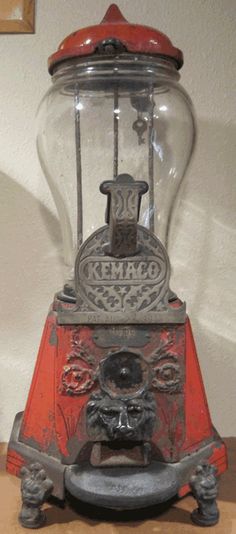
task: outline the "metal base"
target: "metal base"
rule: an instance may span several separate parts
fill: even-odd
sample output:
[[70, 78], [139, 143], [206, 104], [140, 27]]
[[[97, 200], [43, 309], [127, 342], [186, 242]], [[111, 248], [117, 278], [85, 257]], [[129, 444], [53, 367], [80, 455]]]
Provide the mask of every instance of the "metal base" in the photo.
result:
[[20, 513], [18, 518], [20, 523], [22, 527], [32, 529], [36, 529], [40, 528], [45, 524], [46, 520], [46, 516], [44, 512], [42, 511], [40, 511], [37, 515], [37, 517], [33, 518], [32, 515], [28, 517], [27, 516], [25, 513]]
[[190, 485], [193, 495], [197, 502], [198, 508], [193, 511], [191, 515], [191, 518], [193, 522], [201, 526], [212, 526], [219, 522], [219, 510], [217, 504], [218, 487], [217, 470], [215, 466], [208, 463], [203, 463], [196, 467], [195, 473], [190, 480]]
[[176, 470], [173, 466], [159, 462], [154, 462], [146, 467], [130, 467], [94, 468], [89, 464], [81, 466], [72, 466], [68, 468], [65, 473], [65, 485], [67, 489], [72, 495], [78, 499], [97, 506], [120, 510], [142, 508], [169, 500], [178, 493], [179, 484]]
[[203, 515], [200, 513], [198, 508], [196, 508], [191, 514], [191, 518], [192, 522], [200, 526], [212, 526], [216, 525], [219, 521], [219, 513], [211, 517], [209, 516], [207, 517]]
[[[63, 501], [65, 498], [64, 473], [66, 468], [58, 459], [46, 453], [37, 450], [36, 447], [27, 445], [19, 440], [19, 435], [23, 416], [23, 412], [21, 412], [16, 415], [8, 447], [8, 459], [9, 465], [15, 461], [15, 474], [20, 477], [20, 468], [24, 465], [29, 465], [36, 462], [40, 463], [46, 471], [47, 475], [53, 483], [53, 488], [52, 495], [58, 499]], [[17, 461], [11, 459], [12, 452], [17, 455]]]
[[53, 483], [52, 495], [60, 500], [65, 500], [65, 489], [80, 500], [106, 508], [128, 510], [148, 506], [166, 501], [178, 494], [183, 495], [181, 488], [187, 486], [197, 466], [202, 462], [211, 458], [213, 449], [222, 445], [221, 440], [216, 438], [196, 452], [186, 456], [180, 462], [172, 463], [153, 462], [147, 466], [139, 467], [94, 467], [87, 463], [70, 465], [63, 465], [60, 460], [53, 457], [19, 441], [19, 433], [23, 414], [21, 413], [16, 416], [9, 444], [9, 455], [15, 452], [22, 461], [21, 465], [40, 462]]

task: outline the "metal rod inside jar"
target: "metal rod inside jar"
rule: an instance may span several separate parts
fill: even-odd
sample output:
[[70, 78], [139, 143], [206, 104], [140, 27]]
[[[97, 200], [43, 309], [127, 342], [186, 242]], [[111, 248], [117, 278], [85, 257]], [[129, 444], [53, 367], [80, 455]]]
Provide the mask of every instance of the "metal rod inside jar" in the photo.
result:
[[76, 155], [76, 167], [77, 189], [77, 249], [81, 246], [83, 239], [83, 216], [81, 207], [82, 201], [82, 177], [81, 154], [81, 143], [80, 120], [80, 103], [79, 92], [77, 88], [74, 98], [75, 106], [75, 133]]
[[117, 86], [114, 90], [114, 98], [113, 119], [114, 139], [114, 150], [113, 171], [113, 177], [116, 178], [118, 174], [118, 153], [119, 133], [118, 127], [119, 123], [119, 109], [118, 111], [119, 101], [118, 88]]

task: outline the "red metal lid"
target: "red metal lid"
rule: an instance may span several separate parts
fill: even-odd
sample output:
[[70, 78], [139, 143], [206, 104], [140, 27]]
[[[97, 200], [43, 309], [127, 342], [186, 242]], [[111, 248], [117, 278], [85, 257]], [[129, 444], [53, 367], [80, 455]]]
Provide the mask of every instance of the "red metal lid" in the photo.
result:
[[116, 4], [112, 4], [108, 9], [103, 19], [100, 24], [81, 29], [73, 33], [64, 39], [55, 53], [50, 56], [48, 62], [49, 71], [52, 75], [54, 69], [57, 64], [67, 59], [91, 55], [95, 53], [101, 44], [108, 44], [112, 41], [119, 43], [129, 52], [134, 53], [147, 54], [167, 57], [175, 60], [177, 69], [180, 69], [183, 64], [183, 55], [180, 49], [174, 47], [168, 37], [156, 29], [146, 26], [134, 24], [130, 24], [124, 17]]

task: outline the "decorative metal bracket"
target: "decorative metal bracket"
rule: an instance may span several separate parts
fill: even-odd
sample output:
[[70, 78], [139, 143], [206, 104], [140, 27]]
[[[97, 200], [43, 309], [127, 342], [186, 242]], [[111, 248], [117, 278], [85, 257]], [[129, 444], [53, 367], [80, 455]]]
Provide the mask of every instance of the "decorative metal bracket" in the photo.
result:
[[106, 221], [109, 225], [110, 231], [109, 233], [110, 239], [109, 247], [107, 249], [108, 254], [117, 257], [127, 257], [137, 255], [137, 224], [139, 216], [141, 200], [141, 196], [148, 191], [148, 184], [144, 181], [135, 181], [129, 174], [121, 174], [113, 181], [104, 181], [100, 187], [100, 191], [104, 194], [108, 195], [107, 209], [106, 214]]
[[119, 324], [156, 323], [161, 324], [184, 323], [186, 316], [185, 304], [177, 303], [173, 305], [169, 302], [170, 291], [169, 287], [170, 267], [168, 256], [165, 248], [157, 237], [149, 230], [137, 224], [139, 216], [141, 197], [149, 188], [145, 181], [135, 181], [130, 175], [124, 174], [119, 176], [113, 181], [106, 181], [101, 184], [101, 192], [108, 195], [106, 218], [108, 225], [99, 229], [87, 239], [78, 252], [75, 264], [75, 283], [76, 303], [75, 307], [65, 308], [62, 303], [58, 313], [58, 324]]

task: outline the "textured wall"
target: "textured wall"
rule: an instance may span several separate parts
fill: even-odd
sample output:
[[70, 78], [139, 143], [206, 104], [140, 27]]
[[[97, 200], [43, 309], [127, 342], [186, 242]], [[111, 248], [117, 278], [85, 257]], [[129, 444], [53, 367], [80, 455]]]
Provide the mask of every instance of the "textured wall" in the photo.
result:
[[[235, 215], [236, 196], [235, 177], [236, 157], [235, 142], [236, 138], [235, 63], [236, 36], [235, 29], [236, 4], [234, 0], [117, 0], [118, 5], [129, 20], [155, 26], [167, 33], [175, 44], [185, 52], [185, 65], [182, 72], [182, 82], [193, 99], [198, 120], [198, 144], [182, 197], [181, 207], [174, 222], [171, 255], [173, 270], [172, 286], [187, 303], [192, 322], [213, 421], [222, 435], [236, 435], [236, 355], [234, 350], [236, 338], [236, 318], [233, 294], [236, 262]], [[0, 239], [0, 298], [1, 304], [0, 317], [1, 338], [0, 351], [1, 370], [0, 377], [0, 440], [7, 440], [15, 413], [24, 408], [46, 312], [55, 291], [60, 287], [62, 278], [61, 269], [60, 231], [53, 203], [38, 164], [35, 148], [35, 110], [50, 82], [45, 61], [64, 36], [81, 26], [99, 22], [108, 6], [107, 0], [39, 0], [37, 4], [36, 35], [0, 35]]]

